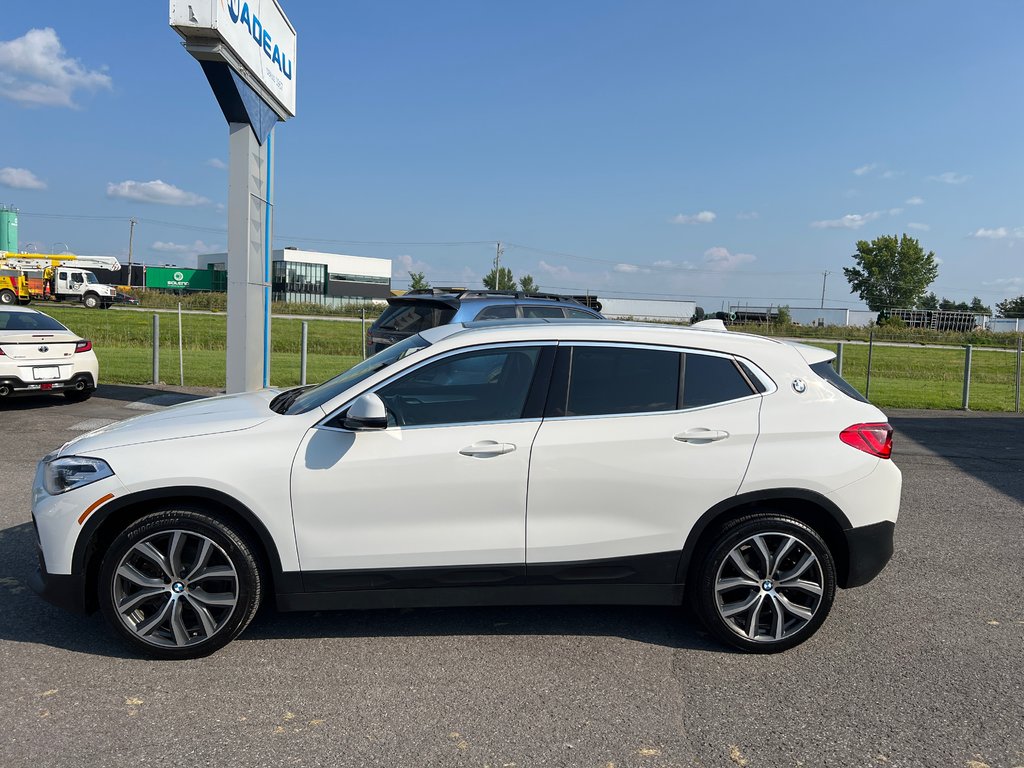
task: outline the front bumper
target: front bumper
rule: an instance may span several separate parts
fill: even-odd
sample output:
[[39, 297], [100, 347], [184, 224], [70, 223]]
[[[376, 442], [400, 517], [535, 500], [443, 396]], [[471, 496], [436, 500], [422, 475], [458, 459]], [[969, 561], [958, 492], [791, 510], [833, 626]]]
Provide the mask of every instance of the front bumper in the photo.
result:
[[46, 571], [42, 556], [40, 556], [38, 567], [28, 580], [29, 587], [38, 595], [52, 604], [74, 613], [83, 614], [88, 613], [87, 604], [85, 593], [86, 585], [84, 576], [76, 574], [51, 574]]
[[894, 550], [894, 535], [895, 523], [891, 521], [882, 521], [874, 524], [847, 529], [843, 532], [846, 539], [848, 556], [845, 578], [841, 578], [841, 586], [848, 588], [861, 586], [873, 580], [883, 569], [892, 557]]

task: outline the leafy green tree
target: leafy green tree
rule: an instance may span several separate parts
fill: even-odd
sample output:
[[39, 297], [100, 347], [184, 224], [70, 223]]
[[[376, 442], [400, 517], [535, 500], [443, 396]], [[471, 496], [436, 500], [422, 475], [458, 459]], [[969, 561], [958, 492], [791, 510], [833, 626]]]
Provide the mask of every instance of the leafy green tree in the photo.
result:
[[783, 305], [778, 308], [775, 323], [779, 325], [788, 326], [792, 324], [792, 318], [790, 308], [788, 305]]
[[527, 274], [520, 277], [520, 290], [527, 295], [532, 295], [538, 293], [540, 287], [535, 284], [534, 280], [530, 274]]
[[975, 296], [969, 304], [969, 310], [977, 314], [987, 314], [991, 315], [992, 311], [991, 307], [984, 305], [979, 297]]
[[918, 302], [917, 308], [924, 310], [937, 310], [939, 307], [939, 299], [933, 291], [924, 295]]
[[967, 302], [957, 302], [943, 297], [939, 304], [939, 309], [946, 311], [967, 311], [969, 308]]
[[870, 242], [862, 240], [856, 243], [857, 253], [852, 256], [856, 263], [855, 267], [847, 267], [843, 270], [852, 290], [856, 292], [872, 311], [881, 311], [892, 308], [907, 308], [916, 306], [924, 295], [928, 287], [937, 278], [938, 268], [933, 251], [925, 253], [918, 240], [905, 234], [901, 237], [884, 235]]
[[1024, 294], [1015, 298], [1007, 299], [996, 304], [996, 310], [999, 317], [1008, 318], [1019, 318], [1024, 317]]
[[409, 272], [410, 280], [410, 290], [425, 290], [430, 288], [430, 283], [425, 278], [425, 272]]
[[517, 290], [517, 284], [515, 280], [511, 269], [507, 267], [499, 267], [497, 270], [493, 269], [483, 278], [483, 283], [486, 288], [492, 290], [513, 291]]

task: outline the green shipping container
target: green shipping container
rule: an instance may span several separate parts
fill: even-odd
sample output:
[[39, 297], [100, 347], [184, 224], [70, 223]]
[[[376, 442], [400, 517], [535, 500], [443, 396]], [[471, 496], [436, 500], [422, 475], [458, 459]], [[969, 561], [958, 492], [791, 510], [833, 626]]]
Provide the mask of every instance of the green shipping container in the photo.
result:
[[0, 251], [15, 253], [19, 253], [18, 230], [18, 210], [4, 206], [0, 206]]
[[213, 274], [212, 270], [203, 270], [180, 268], [147, 267], [146, 272], [145, 284], [147, 288], [169, 290], [208, 291], [212, 290]]

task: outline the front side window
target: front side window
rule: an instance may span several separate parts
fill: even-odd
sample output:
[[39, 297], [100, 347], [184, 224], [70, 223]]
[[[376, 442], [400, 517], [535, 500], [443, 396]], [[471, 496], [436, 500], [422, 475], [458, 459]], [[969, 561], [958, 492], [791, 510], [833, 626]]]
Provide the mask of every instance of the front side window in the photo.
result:
[[389, 413], [389, 423], [398, 426], [423, 426], [521, 419], [540, 354], [540, 347], [514, 347], [503, 349], [488, 349], [454, 355], [424, 366], [377, 390]]
[[499, 305], [487, 307], [483, 309], [476, 315], [475, 320], [480, 321], [484, 320], [503, 319], [516, 318], [517, 314], [515, 305], [510, 304], [508, 305]]

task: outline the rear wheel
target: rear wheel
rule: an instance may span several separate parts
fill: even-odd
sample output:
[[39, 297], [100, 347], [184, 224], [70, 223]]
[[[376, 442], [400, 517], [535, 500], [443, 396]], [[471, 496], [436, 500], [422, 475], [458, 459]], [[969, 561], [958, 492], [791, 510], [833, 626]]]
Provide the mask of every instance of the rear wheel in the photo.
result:
[[699, 564], [696, 599], [698, 611], [707, 628], [721, 640], [743, 650], [762, 653], [779, 652], [800, 644], [816, 632], [829, 613], [836, 590], [835, 564], [828, 547], [815, 531], [800, 521], [781, 514], [759, 514], [740, 519], [728, 526], [713, 540]]
[[262, 581], [253, 550], [232, 527], [199, 510], [168, 510], [147, 515], [128, 526], [111, 545], [103, 559], [99, 576], [99, 604], [107, 620], [133, 647], [149, 655], [169, 659], [197, 658], [214, 652], [243, 631], [257, 611], [262, 595]]
[[11, 289], [5, 289], [0, 291], [0, 304], [5, 305], [13, 305], [18, 303], [18, 297]]

